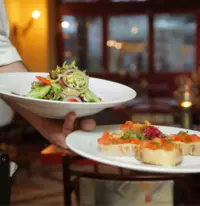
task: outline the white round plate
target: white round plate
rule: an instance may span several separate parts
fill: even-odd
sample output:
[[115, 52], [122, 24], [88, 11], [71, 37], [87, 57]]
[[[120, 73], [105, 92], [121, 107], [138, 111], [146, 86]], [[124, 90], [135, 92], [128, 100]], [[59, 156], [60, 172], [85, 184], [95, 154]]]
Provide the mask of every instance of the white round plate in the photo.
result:
[[[97, 143], [97, 139], [102, 136], [102, 135], [105, 130], [109, 130], [111, 132], [119, 132], [120, 125], [110, 125], [108, 126], [97, 126], [95, 130], [91, 132], [86, 132], [78, 130], [72, 133], [66, 138], [66, 142], [69, 148], [74, 152], [84, 157], [95, 161], [114, 166], [141, 171], [147, 172], [166, 173], [200, 173], [200, 157], [184, 156], [181, 164], [176, 166], [170, 167], [152, 165], [144, 164], [140, 162], [133, 157], [114, 157], [108, 156], [100, 152]], [[160, 130], [166, 134], [172, 134], [176, 133], [180, 131], [187, 131], [194, 134], [200, 135], [200, 132], [189, 130], [179, 128], [162, 126], [157, 126]]]
[[31, 87], [31, 83], [36, 80], [36, 76], [42, 76], [47, 77], [48, 73], [21, 72], [16, 73], [10, 73], [0, 74], [0, 97], [5, 97], [19, 104], [23, 107], [32, 112], [44, 117], [59, 119], [63, 119], [68, 112], [76, 112], [77, 117], [81, 117], [93, 115], [98, 113], [107, 108], [114, 107], [127, 102], [131, 100], [136, 97], [136, 92], [131, 88], [121, 84], [110, 81], [105, 80], [96, 78], [89, 78], [89, 87], [98, 97], [102, 98], [102, 102], [96, 103], [69, 102], [54, 101], [38, 99], [16, 95], [11, 92], [22, 95], [26, 95], [30, 91]]

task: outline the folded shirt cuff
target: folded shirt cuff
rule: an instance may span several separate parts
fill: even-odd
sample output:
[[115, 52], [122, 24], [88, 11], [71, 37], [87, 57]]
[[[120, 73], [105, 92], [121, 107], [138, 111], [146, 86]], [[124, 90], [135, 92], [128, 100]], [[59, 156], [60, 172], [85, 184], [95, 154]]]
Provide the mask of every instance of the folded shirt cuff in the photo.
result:
[[19, 54], [15, 48], [13, 46], [10, 50], [3, 54], [0, 54], [1, 58], [0, 59], [0, 66], [7, 65], [18, 61], [22, 61], [22, 60]]

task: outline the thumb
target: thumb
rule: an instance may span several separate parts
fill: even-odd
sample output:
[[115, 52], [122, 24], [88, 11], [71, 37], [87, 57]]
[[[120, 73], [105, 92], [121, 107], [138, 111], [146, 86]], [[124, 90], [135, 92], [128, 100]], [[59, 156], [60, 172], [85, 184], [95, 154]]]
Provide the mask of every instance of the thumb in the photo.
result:
[[66, 136], [65, 137], [70, 133], [73, 131], [76, 118], [76, 117], [75, 113], [69, 113], [65, 118], [65, 119], [62, 130], [62, 135]]

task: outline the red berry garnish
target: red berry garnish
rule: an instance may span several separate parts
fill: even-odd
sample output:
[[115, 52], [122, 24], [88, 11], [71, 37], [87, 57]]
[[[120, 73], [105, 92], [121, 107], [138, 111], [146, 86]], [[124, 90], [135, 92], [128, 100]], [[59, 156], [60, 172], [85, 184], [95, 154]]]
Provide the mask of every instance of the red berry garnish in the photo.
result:
[[152, 139], [155, 138], [164, 138], [164, 134], [160, 131], [159, 130], [159, 129], [153, 126], [147, 126], [144, 130], [144, 137]]

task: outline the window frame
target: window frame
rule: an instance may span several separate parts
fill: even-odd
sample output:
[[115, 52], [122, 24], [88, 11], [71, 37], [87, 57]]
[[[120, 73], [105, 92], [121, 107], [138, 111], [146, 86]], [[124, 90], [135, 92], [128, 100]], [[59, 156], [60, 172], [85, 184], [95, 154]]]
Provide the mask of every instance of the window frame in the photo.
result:
[[[57, 55], [58, 64], [62, 64], [63, 60], [63, 51], [64, 53], [61, 23], [62, 17], [63, 15], [82, 16], [97, 16], [102, 18], [102, 61], [102, 68], [103, 68], [101, 73], [91, 73], [91, 77], [92, 76], [109, 79], [112, 80], [127, 84], [131, 83], [133, 80], [139, 83], [141, 78], [146, 78], [150, 83], [156, 81], [156, 83], [167, 82], [171, 81], [178, 75], [183, 74], [191, 76], [191, 72], [156, 72], [156, 69], [154, 65], [154, 56], [155, 52], [154, 43], [154, 16], [157, 14], [176, 14], [195, 13], [197, 21], [196, 38], [196, 71], [200, 72], [200, 53], [200, 2], [194, 2], [192, 4], [186, 0], [178, 0], [175, 2], [171, 0], [151, 0], [144, 2], [111, 2], [111, 0], [100, 0], [96, 2], [87, 3], [79, 3], [75, 2], [63, 3], [59, 0], [57, 3], [57, 39], [58, 57]], [[148, 29], [149, 33], [148, 38], [148, 71], [144, 73], [143, 72], [139, 74], [140, 78], [134, 78], [134, 75], [129, 75], [123, 76], [119, 73], [113, 73], [109, 72], [108, 68], [109, 64], [109, 54], [107, 46], [108, 34], [108, 20], [110, 16], [117, 16], [119, 15], [133, 15], [148, 15], [148, 23], [149, 27]]]

